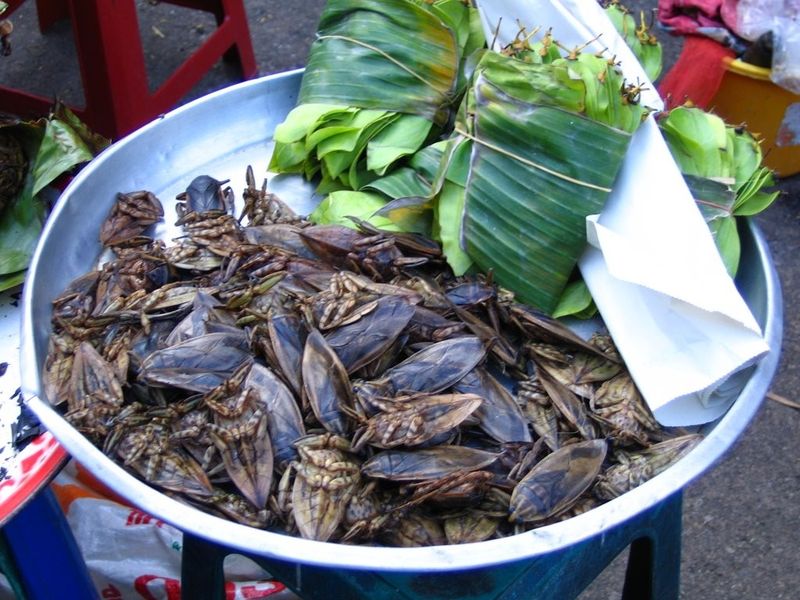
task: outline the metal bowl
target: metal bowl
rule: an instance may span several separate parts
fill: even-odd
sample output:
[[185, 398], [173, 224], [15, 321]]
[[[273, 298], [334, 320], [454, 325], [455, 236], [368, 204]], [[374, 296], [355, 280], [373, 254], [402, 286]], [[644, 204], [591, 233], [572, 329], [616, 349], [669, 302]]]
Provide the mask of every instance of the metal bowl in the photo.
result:
[[[100, 253], [98, 231], [118, 192], [148, 189], [164, 200], [174, 198], [197, 174], [208, 174], [220, 179], [230, 178], [234, 190], [244, 189], [245, 166], [252, 164], [257, 174], [266, 170], [274, 128], [295, 104], [302, 71], [294, 71], [246, 82], [206, 96], [168, 114], [110, 147], [83, 170], [66, 189], [45, 228], [31, 265], [25, 287], [22, 332], [22, 357], [23, 385], [31, 409], [69, 452], [106, 484], [137, 506], [187, 532], [245, 552], [303, 564], [393, 571], [436, 572], [489, 566], [547, 554], [595, 536], [662, 502], [712, 466], [740, 435], [758, 409], [776, 369], [782, 332], [782, 303], [777, 276], [764, 240], [752, 223], [742, 228], [742, 262], [737, 282], [773, 350], [737, 382], [743, 387], [735, 403], [722, 418], [703, 428], [706, 438], [677, 464], [627, 494], [579, 516], [515, 536], [473, 544], [416, 548], [366, 547], [317, 542], [248, 527], [210, 515], [172, 499], [132, 476], [80, 435], [41, 395], [41, 376], [50, 330], [51, 302], [73, 278], [93, 268]], [[271, 178], [270, 188], [283, 197], [310, 198], [310, 188], [292, 178]]]

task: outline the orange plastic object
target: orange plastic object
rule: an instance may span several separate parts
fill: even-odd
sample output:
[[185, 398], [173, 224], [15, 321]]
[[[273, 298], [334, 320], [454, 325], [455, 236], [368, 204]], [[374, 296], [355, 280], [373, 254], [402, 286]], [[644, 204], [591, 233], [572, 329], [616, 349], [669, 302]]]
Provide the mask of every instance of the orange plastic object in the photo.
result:
[[780, 177], [800, 173], [800, 96], [793, 93], [771, 82], [769, 69], [759, 67], [737, 60], [725, 59], [726, 71], [719, 88], [709, 104], [710, 109], [731, 124], [745, 124], [748, 130], [762, 138], [761, 146], [764, 153], [764, 164], [775, 171]]
[[[166, 80], [156, 91], [150, 92], [134, 0], [36, 0], [40, 29], [44, 31], [57, 20], [69, 17], [71, 21], [85, 98], [85, 107], [72, 109], [95, 131], [116, 140], [175, 106], [220, 58], [238, 59], [244, 79], [253, 77], [257, 70], [243, 0], [164, 0], [168, 3], [213, 13], [218, 27]], [[24, 116], [47, 115], [53, 100], [13, 88], [0, 86], [0, 110]], [[10, 8], [21, 3], [17, 0]]]

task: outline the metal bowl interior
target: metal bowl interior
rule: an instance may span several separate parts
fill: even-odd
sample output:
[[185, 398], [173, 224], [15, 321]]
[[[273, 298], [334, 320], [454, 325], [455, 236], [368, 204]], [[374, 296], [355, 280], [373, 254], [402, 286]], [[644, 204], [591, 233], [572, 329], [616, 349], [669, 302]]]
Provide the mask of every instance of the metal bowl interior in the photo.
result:
[[[741, 392], [730, 410], [719, 420], [704, 427], [705, 439], [689, 454], [665, 472], [619, 498], [572, 519], [507, 538], [466, 545], [419, 548], [375, 548], [311, 541], [243, 526], [199, 511], [172, 499], [132, 476], [85, 439], [41, 396], [41, 376], [50, 330], [51, 302], [72, 279], [94, 267], [101, 249], [96, 235], [118, 192], [148, 189], [164, 200], [174, 198], [196, 175], [205, 174], [228, 180], [236, 192], [244, 188], [245, 167], [250, 163], [257, 174], [266, 172], [273, 130], [295, 104], [302, 72], [294, 71], [239, 84], [200, 99], [174, 111], [113, 145], [84, 169], [66, 189], [42, 233], [25, 285], [22, 327], [22, 384], [32, 410], [70, 453], [110, 487], [137, 506], [187, 532], [253, 554], [305, 564], [377, 570], [435, 572], [488, 566], [546, 554], [595, 536], [666, 499], [709, 468], [740, 435], [758, 409], [777, 367], [782, 328], [782, 302], [778, 280], [765, 241], [752, 223], [742, 228], [743, 258], [738, 284], [773, 350], [740, 378]], [[292, 178], [271, 178], [269, 188], [294, 204], [301, 211], [313, 205], [310, 187]]]

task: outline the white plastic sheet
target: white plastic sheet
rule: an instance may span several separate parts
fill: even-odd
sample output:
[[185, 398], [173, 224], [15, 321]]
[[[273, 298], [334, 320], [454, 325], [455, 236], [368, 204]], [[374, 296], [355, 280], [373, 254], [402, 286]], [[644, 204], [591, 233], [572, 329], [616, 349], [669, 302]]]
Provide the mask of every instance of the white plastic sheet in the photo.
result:
[[[725, 412], [740, 390], [733, 376], [769, 351], [759, 327], [723, 265], [707, 227], [651, 115], [636, 133], [603, 213], [587, 219], [587, 236], [591, 243], [578, 265], [606, 324], [638, 387], [660, 423], [671, 426], [692, 425], [712, 421]], [[617, 57], [628, 80], [644, 82], [649, 89], [641, 100], [653, 108], [661, 108], [661, 103], [638, 62], [594, 0], [484, 1], [479, 2], [487, 38], [491, 40], [499, 21], [498, 44], [505, 45], [516, 36], [518, 21], [531, 30], [538, 26], [553, 28], [554, 37], [570, 48], [602, 34], [590, 50], [606, 47]]]

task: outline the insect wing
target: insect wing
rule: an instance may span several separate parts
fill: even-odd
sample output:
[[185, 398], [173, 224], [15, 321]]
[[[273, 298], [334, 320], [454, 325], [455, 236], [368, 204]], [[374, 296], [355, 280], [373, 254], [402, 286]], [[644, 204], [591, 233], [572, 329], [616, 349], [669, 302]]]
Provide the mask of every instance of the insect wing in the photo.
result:
[[607, 443], [603, 440], [594, 440], [569, 445], [554, 452], [543, 459], [519, 482], [513, 491], [509, 508], [511, 521], [534, 522], [543, 520], [556, 515], [569, 508], [595, 481], [599, 473], [607, 451]]

